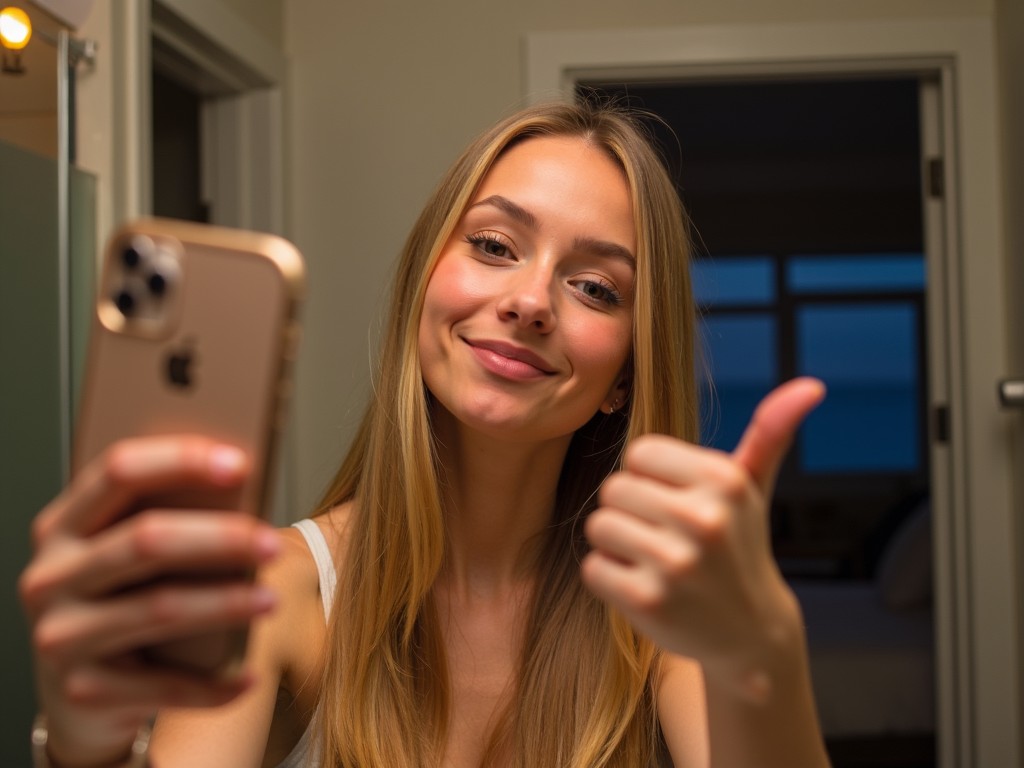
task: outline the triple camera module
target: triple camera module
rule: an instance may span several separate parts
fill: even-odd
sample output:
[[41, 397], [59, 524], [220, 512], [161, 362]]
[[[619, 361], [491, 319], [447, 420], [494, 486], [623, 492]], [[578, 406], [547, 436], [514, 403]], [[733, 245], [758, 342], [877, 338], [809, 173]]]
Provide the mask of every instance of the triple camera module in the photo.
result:
[[184, 267], [182, 246], [176, 239], [169, 237], [152, 237], [136, 232], [115, 240], [108, 251], [101, 292], [103, 299], [98, 305], [99, 319], [110, 330], [145, 338], [164, 338], [174, 331], [181, 311], [180, 302]]
[[157, 321], [162, 313], [163, 301], [174, 288], [180, 279], [180, 266], [177, 253], [174, 248], [143, 235], [136, 235], [121, 247], [117, 256], [119, 263], [116, 267], [116, 276], [111, 287], [110, 300], [126, 320], [141, 319]]

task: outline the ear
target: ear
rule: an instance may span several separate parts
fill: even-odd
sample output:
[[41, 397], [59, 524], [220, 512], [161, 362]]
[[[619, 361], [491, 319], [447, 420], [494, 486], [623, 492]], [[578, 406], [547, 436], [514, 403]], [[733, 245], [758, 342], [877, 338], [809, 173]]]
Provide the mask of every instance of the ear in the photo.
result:
[[628, 378], [624, 370], [617, 378], [616, 382], [609, 391], [601, 406], [601, 411], [606, 414], [610, 414], [623, 409], [628, 401], [629, 391], [629, 385]]

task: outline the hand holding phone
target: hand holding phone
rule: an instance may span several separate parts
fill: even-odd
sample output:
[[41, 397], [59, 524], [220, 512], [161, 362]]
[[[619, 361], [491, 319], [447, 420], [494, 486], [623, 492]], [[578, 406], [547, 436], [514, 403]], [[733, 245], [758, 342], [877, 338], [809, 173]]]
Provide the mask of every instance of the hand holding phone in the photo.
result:
[[214, 706], [236, 697], [249, 683], [241, 671], [248, 621], [271, 608], [272, 599], [252, 581], [253, 572], [278, 551], [276, 532], [263, 520], [273, 471], [274, 448], [280, 434], [298, 332], [297, 312], [304, 282], [302, 259], [291, 244], [273, 236], [152, 218], [131, 223], [113, 236], [106, 250], [77, 420], [71, 484], [38, 515], [33, 526], [35, 552], [18, 585], [32, 627], [41, 708], [50, 716], [50, 755], [83, 764], [116, 760], [130, 745], [136, 728], [162, 706]]
[[[81, 467], [119, 439], [172, 434], [199, 434], [243, 450], [251, 463], [245, 482], [230, 488], [163, 492], [144, 499], [146, 507], [239, 510], [263, 518], [273, 476], [275, 446], [281, 432], [290, 383], [290, 368], [298, 336], [297, 310], [303, 287], [303, 263], [294, 246], [275, 236], [153, 218], [133, 223], [114, 235], [107, 248], [75, 437], [74, 467]], [[209, 674], [230, 674], [244, 656], [245, 631], [215, 633], [168, 643], [146, 650], [151, 660]], [[223, 579], [236, 574], [213, 568], [200, 575], [192, 571], [179, 577], [192, 582]]]

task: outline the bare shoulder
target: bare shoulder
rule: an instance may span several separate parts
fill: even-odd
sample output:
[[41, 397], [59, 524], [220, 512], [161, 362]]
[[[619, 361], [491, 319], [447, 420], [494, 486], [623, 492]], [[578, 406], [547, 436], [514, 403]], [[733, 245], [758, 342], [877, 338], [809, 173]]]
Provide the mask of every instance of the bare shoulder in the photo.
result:
[[[260, 581], [279, 596], [278, 610], [272, 616], [268, 629], [273, 638], [272, 645], [284, 654], [280, 664], [287, 678], [288, 668], [308, 662], [311, 637], [322, 637], [325, 625], [325, 619], [320, 592], [321, 586], [317, 563], [304, 536], [297, 528], [289, 527], [278, 531], [282, 541], [282, 553], [260, 573]], [[336, 571], [338, 564], [338, 554], [344, 542], [349, 505], [345, 505], [312, 519], [325, 538]]]
[[[304, 535], [297, 528], [291, 526], [278, 530], [283, 545], [281, 554], [261, 572], [261, 581], [288, 598], [302, 600], [319, 593], [319, 580], [316, 562]], [[351, 503], [347, 503], [311, 519], [321, 532], [326, 542], [336, 570], [339, 564], [338, 557], [345, 541]]]

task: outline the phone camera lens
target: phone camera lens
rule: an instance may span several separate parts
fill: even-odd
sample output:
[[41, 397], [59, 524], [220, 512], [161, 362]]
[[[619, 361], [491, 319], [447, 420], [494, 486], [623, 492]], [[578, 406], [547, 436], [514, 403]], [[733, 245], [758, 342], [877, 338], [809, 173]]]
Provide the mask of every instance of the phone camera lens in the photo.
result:
[[136, 303], [134, 296], [128, 290], [121, 290], [114, 296], [114, 302], [120, 312], [127, 317], [131, 317], [135, 309]]
[[151, 293], [155, 296], [161, 296], [166, 292], [167, 286], [167, 280], [163, 275], [157, 272], [153, 272], [148, 278], [147, 285]]
[[141, 255], [137, 249], [133, 246], [127, 246], [122, 254], [122, 261], [126, 268], [133, 269], [137, 267], [141, 260]]

